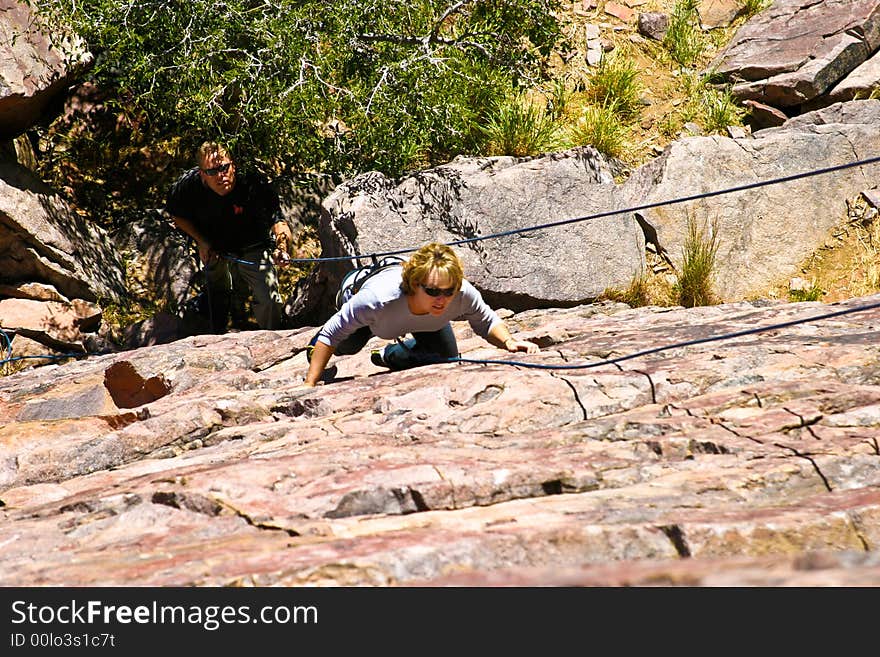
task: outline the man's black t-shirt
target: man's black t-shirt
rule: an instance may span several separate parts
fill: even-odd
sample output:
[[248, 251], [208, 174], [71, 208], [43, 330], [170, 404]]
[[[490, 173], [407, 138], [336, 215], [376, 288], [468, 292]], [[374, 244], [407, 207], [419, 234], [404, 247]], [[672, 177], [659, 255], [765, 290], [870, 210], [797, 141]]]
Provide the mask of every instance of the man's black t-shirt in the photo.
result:
[[224, 196], [219, 195], [202, 183], [198, 167], [185, 172], [170, 188], [165, 209], [169, 214], [191, 221], [216, 251], [235, 255], [254, 245], [271, 245], [270, 227], [276, 222], [283, 221], [278, 196], [268, 182], [254, 174], [236, 174], [236, 183], [231, 192]]

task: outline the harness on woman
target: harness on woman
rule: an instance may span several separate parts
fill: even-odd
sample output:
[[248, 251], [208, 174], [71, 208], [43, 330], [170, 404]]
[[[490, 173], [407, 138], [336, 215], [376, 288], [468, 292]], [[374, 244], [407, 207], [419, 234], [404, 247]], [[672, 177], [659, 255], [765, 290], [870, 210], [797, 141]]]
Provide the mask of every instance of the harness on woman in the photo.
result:
[[373, 255], [371, 264], [358, 267], [348, 272], [342, 280], [339, 291], [337, 293], [335, 301], [337, 311], [349, 299], [360, 290], [363, 285], [367, 280], [381, 271], [389, 267], [402, 265], [405, 261], [403, 258], [396, 256], [386, 256], [380, 259]]

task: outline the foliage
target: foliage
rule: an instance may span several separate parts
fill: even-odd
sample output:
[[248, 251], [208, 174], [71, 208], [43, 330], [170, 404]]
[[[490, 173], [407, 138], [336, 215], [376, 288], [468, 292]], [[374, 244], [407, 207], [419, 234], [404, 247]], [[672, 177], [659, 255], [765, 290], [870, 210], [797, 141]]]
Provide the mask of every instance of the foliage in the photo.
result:
[[821, 301], [821, 300], [825, 293], [823, 289], [819, 285], [814, 282], [807, 289], [793, 289], [789, 290], [789, 300], [793, 302], [814, 301]]
[[747, 110], [737, 104], [728, 87], [711, 85], [712, 75], [693, 72], [683, 72], [677, 79], [680, 90], [686, 95], [686, 102], [682, 103], [677, 111], [671, 112], [664, 117], [659, 126], [660, 132], [670, 138], [675, 138], [685, 122], [697, 122], [706, 133], [722, 132], [728, 126], [742, 125]]
[[745, 108], [739, 106], [731, 94], [729, 89], [719, 89], [707, 88], [701, 98], [703, 125], [704, 129], [709, 132], [719, 132], [732, 125], [741, 125], [746, 112]]
[[591, 145], [602, 153], [610, 157], [620, 157], [623, 153], [629, 132], [621, 119], [614, 103], [587, 106], [580, 119], [569, 132], [570, 138], [576, 145]]
[[678, 0], [675, 4], [663, 42], [673, 60], [683, 67], [691, 67], [703, 53], [706, 48], [706, 40], [699, 26], [699, 18], [697, 10], [699, 0]]
[[698, 226], [695, 219], [689, 215], [687, 222], [687, 233], [683, 246], [682, 260], [674, 288], [679, 304], [686, 307], [694, 307], [714, 304], [715, 299], [712, 287], [712, 280], [719, 243], [718, 227], [715, 222], [710, 226]]
[[629, 285], [626, 289], [622, 290], [611, 288], [604, 290], [597, 299], [599, 301], [606, 300], [620, 302], [624, 303], [634, 308], [645, 306], [651, 304], [651, 293], [647, 276], [643, 274], [634, 276]]
[[547, 107], [546, 112], [547, 116], [556, 121], [563, 119], [572, 97], [572, 92], [568, 87], [563, 78], [554, 78], [549, 85], [549, 90], [546, 94], [547, 98]]
[[558, 130], [554, 120], [526, 96], [522, 94], [516, 94], [505, 99], [490, 113], [482, 130], [486, 137], [485, 151], [491, 155], [531, 156], [552, 150], [558, 143], [557, 134]]
[[[373, 169], [392, 174], [446, 160], [460, 153], [479, 152], [485, 134], [477, 128], [495, 105], [514, 88], [530, 86], [538, 79], [540, 58], [550, 52], [560, 35], [554, 12], [560, 0], [334, 0], [224, 0], [138, 0], [43, 0], [38, 6], [82, 35], [97, 58], [91, 76], [107, 117], [122, 117], [119, 126], [94, 122], [89, 129], [51, 145], [56, 162], [95, 162], [92, 172], [76, 172], [95, 188], [126, 177], [167, 144], [167, 157], [156, 165], [179, 172], [179, 162], [207, 137], [228, 143], [237, 152], [261, 159], [259, 167], [273, 173], [302, 170], [324, 170], [342, 176]], [[152, 203], [159, 203], [158, 191], [152, 188]], [[99, 203], [96, 193], [81, 200]]]
[[743, 6], [741, 13], [746, 19], [750, 18], [760, 13], [772, 5], [772, 0], [743, 0]]
[[637, 114], [641, 106], [639, 95], [641, 89], [638, 79], [638, 70], [634, 61], [624, 56], [611, 56], [603, 58], [600, 64], [589, 78], [587, 90], [587, 99], [596, 104], [613, 106], [616, 112], [624, 119], [632, 118]]

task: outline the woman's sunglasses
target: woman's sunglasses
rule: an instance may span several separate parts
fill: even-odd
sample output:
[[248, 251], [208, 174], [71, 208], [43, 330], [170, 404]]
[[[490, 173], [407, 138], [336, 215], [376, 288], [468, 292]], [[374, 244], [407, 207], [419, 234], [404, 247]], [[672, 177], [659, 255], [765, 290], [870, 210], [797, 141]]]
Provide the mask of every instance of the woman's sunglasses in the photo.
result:
[[214, 177], [220, 173], [226, 173], [232, 164], [230, 161], [221, 165], [212, 168], [202, 169], [202, 172], [208, 176]]
[[456, 293], [456, 288], [441, 288], [425, 286], [424, 284], [420, 284], [420, 286], [424, 291], [428, 295], [432, 297], [436, 297], [440, 296], [451, 297]]

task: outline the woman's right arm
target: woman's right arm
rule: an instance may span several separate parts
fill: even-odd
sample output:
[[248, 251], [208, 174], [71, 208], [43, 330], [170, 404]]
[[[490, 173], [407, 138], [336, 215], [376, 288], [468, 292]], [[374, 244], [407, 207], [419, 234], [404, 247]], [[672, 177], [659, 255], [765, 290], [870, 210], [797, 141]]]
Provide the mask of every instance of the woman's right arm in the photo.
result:
[[303, 385], [306, 387], [314, 387], [321, 376], [330, 358], [334, 351], [332, 347], [318, 340], [315, 344], [308, 370]]

